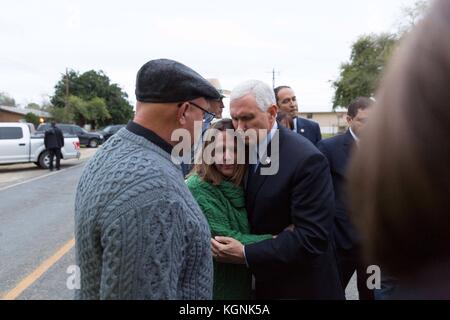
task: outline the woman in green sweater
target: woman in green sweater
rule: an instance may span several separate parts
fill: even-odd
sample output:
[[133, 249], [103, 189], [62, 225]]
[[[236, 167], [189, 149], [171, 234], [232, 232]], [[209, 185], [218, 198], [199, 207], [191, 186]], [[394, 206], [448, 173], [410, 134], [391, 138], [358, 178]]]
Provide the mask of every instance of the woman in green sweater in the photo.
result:
[[[203, 150], [214, 150], [212, 160], [203, 159], [202, 163], [196, 165], [187, 180], [187, 184], [207, 219], [211, 230], [211, 237], [220, 236], [231, 237], [239, 241], [244, 245], [272, 238], [272, 235], [258, 235], [250, 234], [250, 229], [245, 204], [244, 192], [242, 184], [246, 168], [246, 164], [237, 164], [237, 143], [231, 134], [225, 131], [234, 129], [230, 119], [224, 119], [211, 126], [218, 131], [211, 130], [207, 133]], [[250, 299], [252, 278], [250, 271], [243, 265], [221, 263], [214, 261], [214, 283], [213, 296], [214, 300], [237, 299]], [[216, 139], [210, 139], [211, 134], [215, 134]]]

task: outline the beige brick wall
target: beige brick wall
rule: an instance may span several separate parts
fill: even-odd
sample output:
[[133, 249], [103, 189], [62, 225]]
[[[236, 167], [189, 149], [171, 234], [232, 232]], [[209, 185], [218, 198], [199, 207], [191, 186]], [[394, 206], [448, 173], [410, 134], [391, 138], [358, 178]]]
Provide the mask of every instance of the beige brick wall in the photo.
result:
[[346, 116], [346, 112], [304, 112], [299, 114], [300, 116], [314, 121], [318, 123], [321, 128], [322, 133], [331, 134], [336, 134], [345, 131], [347, 127]]
[[22, 115], [12, 113], [1, 110], [0, 111], [0, 122], [17, 122], [20, 120], [24, 118]]

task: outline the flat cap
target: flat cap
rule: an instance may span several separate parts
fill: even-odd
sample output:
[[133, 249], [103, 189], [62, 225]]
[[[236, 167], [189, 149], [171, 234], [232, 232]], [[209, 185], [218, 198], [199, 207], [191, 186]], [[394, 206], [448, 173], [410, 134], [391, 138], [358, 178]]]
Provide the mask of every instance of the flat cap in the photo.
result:
[[191, 100], [202, 97], [211, 100], [221, 99], [221, 95], [216, 88], [200, 75], [190, 68], [176, 61], [165, 59], [152, 60], [143, 65], [137, 74], [135, 94], [137, 100], [141, 102], [162, 103], [171, 103]]

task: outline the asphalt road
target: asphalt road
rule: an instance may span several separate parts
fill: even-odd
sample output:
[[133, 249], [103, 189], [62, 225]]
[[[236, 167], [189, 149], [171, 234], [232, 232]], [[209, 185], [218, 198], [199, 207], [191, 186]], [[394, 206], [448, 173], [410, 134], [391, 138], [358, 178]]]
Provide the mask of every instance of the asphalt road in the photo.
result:
[[[18, 284], [50, 258], [62, 247], [73, 239], [73, 219], [75, 190], [85, 162], [69, 167], [58, 172], [41, 176], [37, 179], [17, 185], [13, 185], [0, 191], [0, 297], [3, 297], [17, 287]], [[74, 258], [73, 249], [70, 249], [63, 257], [50, 266], [48, 270], [40, 276], [35, 274], [28, 282], [25, 289], [15, 298], [20, 299], [69, 299], [73, 298], [73, 292], [67, 289], [65, 284], [68, 277], [66, 271], [69, 266], [74, 264]]]
[[[86, 154], [81, 161], [67, 162], [62, 166], [62, 170], [51, 173], [45, 170], [36, 171], [32, 164], [28, 169], [22, 165], [11, 166], [11, 172], [3, 167], [0, 172], [0, 299], [34, 299], [44, 300], [73, 299], [74, 292], [68, 288], [66, 284], [70, 274], [67, 273], [69, 267], [75, 264], [73, 241], [73, 223], [75, 190], [86, 160], [91, 156]], [[346, 293], [348, 299], [358, 299], [354, 277], [347, 288]]]
[[[33, 163], [22, 163], [24, 164], [0, 165], [0, 191], [4, 188], [21, 182], [28, 181], [33, 178], [34, 178], [48, 174], [48, 171], [38, 167]], [[80, 159], [61, 160], [61, 169], [69, 168], [81, 163], [81, 161], [88, 159], [97, 151], [97, 149], [87, 148], [81, 148], [81, 155]]]

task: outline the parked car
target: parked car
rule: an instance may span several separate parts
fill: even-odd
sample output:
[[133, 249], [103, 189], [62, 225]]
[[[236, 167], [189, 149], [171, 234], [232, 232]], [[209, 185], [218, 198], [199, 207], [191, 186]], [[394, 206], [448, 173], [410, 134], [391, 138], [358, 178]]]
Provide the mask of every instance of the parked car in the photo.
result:
[[[44, 132], [39, 132], [33, 133], [32, 124], [8, 122], [0, 122], [0, 164], [9, 164], [33, 162], [39, 167], [47, 169], [49, 167], [50, 159], [49, 154], [44, 145]], [[75, 135], [69, 135], [63, 132], [64, 138], [64, 146], [61, 150], [62, 155], [62, 159], [66, 160], [71, 159], [80, 159], [80, 145], [79, 138]]]
[[[78, 136], [81, 145], [88, 146], [94, 148], [98, 147], [100, 145], [104, 142], [104, 138], [102, 134], [95, 132], [89, 132], [77, 125], [71, 124], [57, 124], [57, 127], [61, 129], [65, 133], [74, 135]], [[50, 128], [51, 124], [47, 123], [43, 123], [38, 126], [37, 131], [40, 132], [44, 132]]]
[[120, 125], [110, 125], [106, 127], [99, 131], [103, 136], [105, 141], [106, 141], [119, 130], [126, 126], [127, 125], [122, 124]]

